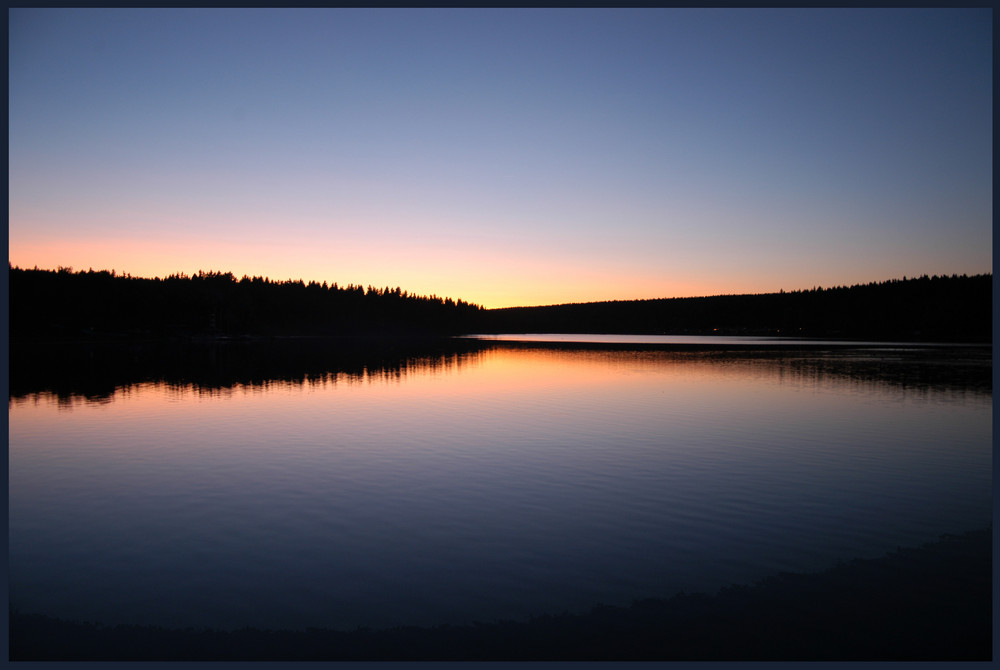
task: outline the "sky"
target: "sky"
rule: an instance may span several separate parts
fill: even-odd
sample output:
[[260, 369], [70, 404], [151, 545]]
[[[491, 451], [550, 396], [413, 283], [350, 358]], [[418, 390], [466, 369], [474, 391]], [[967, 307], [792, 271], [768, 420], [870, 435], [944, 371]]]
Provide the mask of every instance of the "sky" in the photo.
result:
[[992, 11], [988, 9], [63, 9], [9, 9], [9, 260], [16, 267], [103, 269], [149, 277], [212, 270], [242, 275], [404, 289], [413, 294], [458, 298], [488, 307], [766, 292], [863, 283], [915, 275], [992, 273]]

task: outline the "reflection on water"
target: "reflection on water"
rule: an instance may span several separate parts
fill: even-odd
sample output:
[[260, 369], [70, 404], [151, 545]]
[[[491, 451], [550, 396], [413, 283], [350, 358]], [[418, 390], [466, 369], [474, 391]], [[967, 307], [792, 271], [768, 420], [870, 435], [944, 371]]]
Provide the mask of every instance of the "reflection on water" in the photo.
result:
[[963, 345], [901, 345], [889, 343], [837, 343], [757, 337], [737, 337], [555, 334], [553, 342], [535, 341], [536, 335], [517, 335], [425, 340], [289, 338], [252, 342], [202, 343], [98, 343], [59, 346], [18, 344], [11, 349], [10, 391], [12, 402], [40, 394], [54, 395], [61, 403], [109, 401], [118, 390], [146, 382], [193, 388], [204, 394], [234, 387], [269, 387], [275, 383], [312, 384], [325, 380], [356, 381], [404, 378], [414, 370], [418, 375], [480, 361], [483, 352], [498, 348], [541, 349], [552, 351], [604, 351], [607, 358], [616, 355], [635, 356], [648, 352], [647, 364], [679, 365], [687, 360], [752, 364], [781, 370], [781, 374], [824, 376], [835, 375], [918, 388], [932, 387], [991, 392], [992, 385], [991, 350], [987, 347]]
[[[78, 379], [41, 369], [37, 376], [12, 372], [10, 409], [10, 576], [12, 605], [28, 611], [75, 619], [180, 626], [353, 627], [491, 620], [586, 608], [752, 581], [781, 570], [812, 570], [991, 523], [991, 366], [988, 349], [680, 350], [633, 346], [566, 346], [470, 341], [381, 347], [228, 347], [177, 354], [96, 351], [49, 360], [76, 360]], [[100, 368], [100, 384], [88, 386], [86, 372]]]
[[43, 393], [54, 395], [64, 402], [87, 400], [98, 402], [107, 401], [120, 389], [145, 382], [163, 383], [208, 392], [238, 386], [266, 388], [276, 383], [308, 384], [333, 377], [342, 380], [403, 379], [413, 368], [422, 373], [457, 366], [462, 358], [472, 355], [484, 348], [479, 343], [457, 339], [406, 340], [379, 338], [287, 338], [242, 342], [180, 342], [88, 343], [57, 346], [20, 344], [12, 348], [10, 382], [12, 399]]

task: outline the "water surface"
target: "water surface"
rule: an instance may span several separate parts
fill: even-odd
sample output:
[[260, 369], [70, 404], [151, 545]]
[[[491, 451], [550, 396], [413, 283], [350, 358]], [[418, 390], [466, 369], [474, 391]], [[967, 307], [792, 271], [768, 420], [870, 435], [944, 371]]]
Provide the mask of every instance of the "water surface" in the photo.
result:
[[[455, 351], [354, 363], [311, 362], [299, 373], [264, 377], [239, 373], [195, 379], [138, 374], [99, 393], [22, 392], [10, 400], [10, 602], [22, 610], [81, 620], [178, 626], [290, 628], [455, 624], [569, 611], [750, 582], [778, 571], [812, 570], [991, 524], [991, 395], [988, 354], [862, 348], [751, 352], [484, 342]], [[230, 361], [236, 354], [220, 348], [211, 360]]]

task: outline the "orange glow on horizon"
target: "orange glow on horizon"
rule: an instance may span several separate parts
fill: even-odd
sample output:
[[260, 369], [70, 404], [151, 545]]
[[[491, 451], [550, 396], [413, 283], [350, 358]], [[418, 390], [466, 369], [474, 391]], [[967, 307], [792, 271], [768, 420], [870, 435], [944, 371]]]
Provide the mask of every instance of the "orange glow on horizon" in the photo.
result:
[[650, 282], [633, 277], [585, 276], [562, 263], [546, 267], [515, 261], [493, 260], [486, 269], [489, 275], [466, 262], [453, 269], [443, 269], [439, 263], [397, 263], [391, 267], [383, 262], [372, 263], [370, 269], [363, 271], [359, 262], [344, 263], [316, 258], [317, 254], [304, 254], [294, 261], [268, 255], [265, 248], [257, 246], [238, 248], [203, 245], [199, 248], [186, 243], [166, 242], [138, 247], [132, 244], [77, 241], [57, 241], [38, 244], [10, 244], [9, 263], [26, 270], [35, 267], [48, 270], [69, 267], [75, 271], [106, 270], [138, 277], [161, 278], [180, 273], [191, 275], [201, 271], [232, 272], [235, 277], [264, 276], [276, 281], [299, 280], [333, 284], [400, 288], [413, 295], [435, 295], [457, 299], [492, 308], [707, 295], [706, 289], [695, 282]]
[[[596, 269], [570, 257], [545, 259], [536, 252], [517, 256], [508, 251], [478, 248], [465, 254], [454, 248], [433, 245], [390, 248], [379, 254], [365, 253], [360, 243], [338, 246], [323, 240], [307, 249], [290, 243], [268, 244], [263, 240], [209, 241], [184, 238], [116, 241], [69, 239], [9, 239], [9, 262], [16, 267], [52, 270], [70, 266], [76, 271], [107, 270], [139, 277], [163, 277], [180, 273], [191, 275], [203, 271], [231, 272], [236, 277], [263, 276], [275, 281], [300, 280], [330, 284], [399, 288], [413, 295], [434, 295], [463, 300], [489, 309], [596, 302], [676, 298], [802, 290], [818, 286], [848, 285], [899, 278], [903, 275], [857, 276], [847, 268], [837, 277], [831, 271], [819, 272], [805, 280], [779, 273], [713, 272], [711, 268], [688, 270], [678, 268], [669, 274], [608, 264]], [[917, 277], [927, 270], [907, 274]]]

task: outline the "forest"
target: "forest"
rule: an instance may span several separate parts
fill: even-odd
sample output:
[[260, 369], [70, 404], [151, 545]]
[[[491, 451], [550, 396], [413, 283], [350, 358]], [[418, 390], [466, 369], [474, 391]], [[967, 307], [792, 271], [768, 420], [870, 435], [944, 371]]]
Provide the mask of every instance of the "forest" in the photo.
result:
[[299, 335], [329, 336], [356, 335], [428, 336], [482, 333], [595, 333], [756, 335], [890, 340], [992, 342], [992, 274], [907, 277], [864, 284], [773, 293], [601, 302], [491, 309], [457, 299], [414, 295], [397, 288], [318, 283], [244, 276], [238, 280], [231, 272], [202, 272], [195, 275], [174, 274], [163, 279], [134, 277], [105, 270], [93, 271], [23, 269], [9, 267], [10, 335], [12, 341], [115, 339], [239, 338]]
[[569, 304], [540, 307], [521, 307], [485, 311], [483, 332], [637, 333], [651, 334], [748, 335], [872, 339], [881, 340], [990, 342], [992, 338], [992, 274], [906, 278], [865, 284], [774, 293]]
[[261, 276], [236, 278], [231, 272], [199, 272], [195, 275], [174, 274], [164, 278], [140, 278], [105, 270], [73, 272], [70, 267], [56, 270], [22, 269], [11, 266], [10, 271], [10, 331], [12, 340], [45, 339], [75, 339], [101, 336], [141, 338], [229, 337], [291, 335], [411, 334], [451, 334], [464, 331], [483, 308], [460, 300], [410, 294], [397, 288], [350, 285], [344, 287], [300, 280], [276, 281]]

